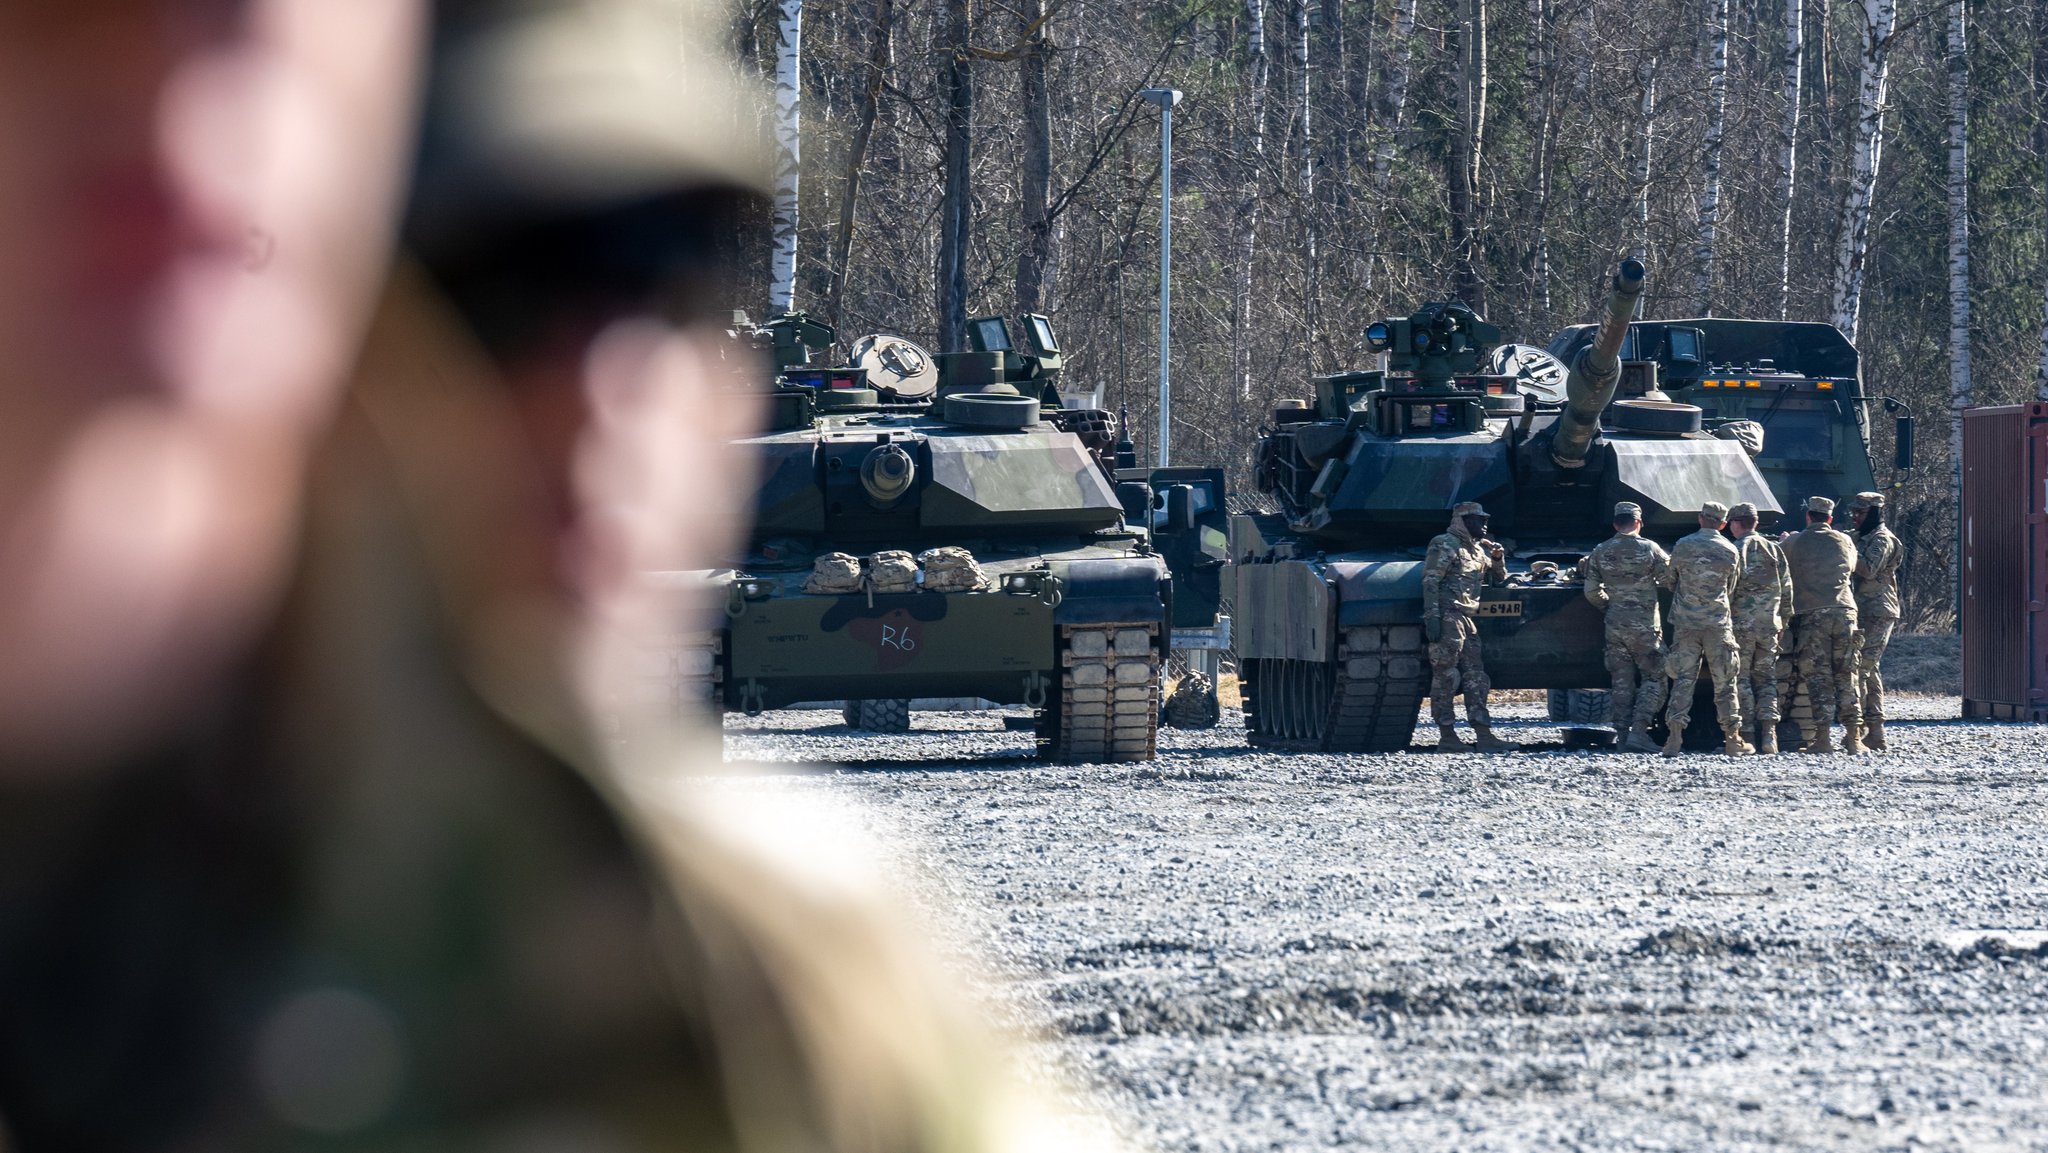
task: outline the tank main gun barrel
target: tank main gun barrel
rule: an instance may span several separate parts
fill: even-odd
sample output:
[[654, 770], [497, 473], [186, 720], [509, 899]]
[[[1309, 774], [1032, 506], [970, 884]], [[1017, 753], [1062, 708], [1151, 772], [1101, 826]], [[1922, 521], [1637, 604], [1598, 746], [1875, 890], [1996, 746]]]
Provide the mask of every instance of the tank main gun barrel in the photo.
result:
[[1606, 311], [1594, 340], [1575, 359], [1566, 382], [1567, 400], [1552, 440], [1552, 457], [1563, 468], [1581, 467], [1600, 429], [1600, 416], [1611, 401], [1620, 379], [1620, 351], [1643, 291], [1645, 272], [1643, 265], [1634, 259], [1624, 259], [1614, 278]]

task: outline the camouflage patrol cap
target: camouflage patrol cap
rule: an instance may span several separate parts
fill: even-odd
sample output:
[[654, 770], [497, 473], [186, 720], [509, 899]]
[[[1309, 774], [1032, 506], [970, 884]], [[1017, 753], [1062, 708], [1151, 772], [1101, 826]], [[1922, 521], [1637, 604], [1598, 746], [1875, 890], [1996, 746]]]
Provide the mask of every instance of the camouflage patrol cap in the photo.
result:
[[1629, 501], [1620, 501], [1613, 508], [1613, 520], [1617, 521], [1630, 520], [1641, 520], [1642, 509], [1637, 503]]
[[1811, 496], [1805, 503], [1806, 512], [1832, 516], [1835, 508], [1835, 502], [1829, 498], [1818, 496]]
[[1702, 502], [1699, 512], [1700, 518], [1724, 522], [1728, 519], [1729, 510], [1726, 506], [1714, 501]]
[[742, 80], [719, 48], [715, 6], [678, 0], [439, 0], [435, 6], [434, 49], [407, 233], [414, 246], [442, 247], [538, 219], [601, 210], [695, 190], [766, 191], [771, 178], [766, 141], [740, 127], [756, 123], [761, 96]]
[[1754, 521], [1758, 519], [1758, 511], [1756, 505], [1750, 502], [1739, 502], [1731, 507], [1728, 512], [1728, 519]]
[[1451, 510], [1452, 515], [1457, 517], [1474, 516], [1490, 516], [1480, 503], [1471, 501], [1466, 501], [1455, 505]]
[[1855, 494], [1848, 506], [1851, 510], [1857, 510], [1871, 508], [1883, 508], [1885, 504], [1885, 497], [1881, 492], [1866, 491]]

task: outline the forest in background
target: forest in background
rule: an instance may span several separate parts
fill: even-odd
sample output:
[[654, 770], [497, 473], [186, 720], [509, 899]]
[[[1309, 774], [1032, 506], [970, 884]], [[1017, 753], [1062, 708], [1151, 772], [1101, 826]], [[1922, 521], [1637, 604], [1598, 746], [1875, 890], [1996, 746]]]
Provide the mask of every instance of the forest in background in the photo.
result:
[[[1144, 458], [1156, 423], [1159, 111], [1136, 94], [1155, 85], [1185, 92], [1173, 121], [1173, 462], [1224, 465], [1239, 487], [1256, 430], [1276, 399], [1306, 395], [1310, 376], [1364, 364], [1364, 326], [1431, 300], [1462, 296], [1516, 341], [1543, 344], [1563, 325], [1590, 321], [1618, 256], [1641, 255], [1651, 270], [1645, 316], [1782, 316], [1838, 323], [1861, 350], [1867, 391], [1903, 399], [1921, 419], [1918, 466], [1895, 490], [1891, 521], [1909, 545], [1904, 587], [1909, 628], [1949, 628], [1954, 614], [1954, 407], [2048, 397], [2043, 305], [2048, 262], [2048, 5], [1957, 0], [1144, 0], [746, 0], [731, 25], [737, 55], [801, 110], [801, 163], [784, 174], [796, 197], [747, 237], [741, 305], [792, 303], [853, 336], [890, 330], [937, 349], [958, 347], [965, 316], [1043, 311], [1054, 319], [1067, 355], [1067, 383], [1127, 410]], [[1873, 451], [1881, 484], [1891, 482], [1891, 424], [1873, 411]]]

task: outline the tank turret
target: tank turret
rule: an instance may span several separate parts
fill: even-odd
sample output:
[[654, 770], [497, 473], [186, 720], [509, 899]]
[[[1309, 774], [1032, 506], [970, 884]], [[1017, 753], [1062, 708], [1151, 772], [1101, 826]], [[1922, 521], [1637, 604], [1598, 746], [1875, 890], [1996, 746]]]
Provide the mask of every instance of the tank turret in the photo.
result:
[[1574, 358], [1566, 384], [1567, 400], [1551, 444], [1552, 459], [1563, 468], [1580, 468], [1601, 429], [1601, 417], [1613, 399], [1621, 377], [1620, 351], [1642, 295], [1646, 271], [1640, 261], [1625, 259], [1613, 280], [1606, 309], [1595, 339]]

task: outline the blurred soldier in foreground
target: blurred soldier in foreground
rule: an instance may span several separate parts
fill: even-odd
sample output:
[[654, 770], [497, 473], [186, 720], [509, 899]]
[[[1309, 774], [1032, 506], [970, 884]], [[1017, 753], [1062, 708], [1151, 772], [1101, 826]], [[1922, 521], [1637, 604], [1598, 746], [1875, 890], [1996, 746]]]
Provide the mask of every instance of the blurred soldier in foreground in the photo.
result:
[[[0, 16], [0, 132], [15, 133], [0, 188], [11, 210], [114, 155], [106, 227], [133, 241], [159, 186], [177, 238], [184, 194], [224, 216], [225, 252], [201, 245], [131, 269], [78, 235], [5, 234], [0, 290], [22, 301], [54, 270], [84, 286], [37, 315], [52, 331], [7, 328], [0, 391], [11, 433], [31, 417], [51, 445], [8, 459], [4, 528], [49, 547], [7, 554], [5, 610], [68, 613], [0, 658], [45, 711], [9, 709], [0, 728], [0, 975], [12, 1007], [0, 1027], [0, 1121], [11, 1149], [554, 1148], [588, 1150], [984, 1150], [1032, 1144], [1042, 1115], [1017, 1103], [867, 881], [788, 815], [722, 818], [685, 803], [652, 774], [603, 767], [576, 695], [575, 642], [644, 558], [683, 547], [714, 555], [746, 485], [719, 478], [713, 448], [747, 413], [710, 389], [718, 361], [702, 315], [744, 160], [720, 134], [715, 93], [674, 88], [676, 10], [627, 2], [452, 4], [438, 40], [424, 176], [412, 231], [425, 260], [388, 286], [352, 388], [336, 390], [385, 253], [423, 14], [398, 1], [253, 0], [239, 5], [101, 0]], [[186, 190], [180, 161], [247, 164]], [[136, 307], [65, 316], [61, 305], [113, 301], [132, 280]], [[18, 347], [65, 376], [13, 372]]]
[[1493, 735], [1487, 704], [1490, 681], [1485, 671], [1474, 614], [1479, 610], [1481, 588], [1486, 582], [1506, 579], [1505, 556], [1501, 545], [1485, 537], [1490, 519], [1478, 502], [1464, 502], [1454, 506], [1449, 531], [1434, 538], [1428, 546], [1423, 575], [1424, 626], [1432, 668], [1431, 710], [1440, 732], [1438, 748], [1449, 750], [1465, 747], [1455, 732], [1454, 699], [1462, 687], [1467, 719], [1474, 732], [1476, 749], [1489, 752], [1509, 750], [1516, 746]]
[[1737, 662], [1731, 600], [1737, 582], [1739, 561], [1736, 548], [1719, 534], [1728, 510], [1716, 502], [1705, 502], [1698, 515], [1699, 531], [1679, 541], [1672, 551], [1673, 597], [1673, 634], [1668, 670], [1671, 681], [1666, 716], [1669, 733], [1661, 755], [1676, 758], [1688, 723], [1701, 662], [1705, 660], [1712, 679], [1716, 707], [1728, 755], [1745, 755], [1752, 751], [1743, 738], [1736, 680]]
[[1884, 687], [1881, 671], [1882, 660], [1900, 615], [1898, 572], [1903, 560], [1903, 542], [1883, 523], [1884, 495], [1878, 492], [1861, 492], [1852, 499], [1847, 508], [1856, 532], [1857, 562], [1855, 568], [1854, 591], [1857, 608], [1858, 634], [1856, 669], [1860, 680], [1859, 705], [1864, 726], [1862, 741], [1867, 748], [1881, 752], [1887, 748], [1884, 731]]
[[1739, 573], [1733, 599], [1734, 634], [1738, 652], [1739, 705], [1746, 733], [1753, 732], [1755, 752], [1774, 755], [1778, 752], [1776, 727], [1778, 720], [1777, 667], [1781, 634], [1793, 611], [1793, 593], [1789, 567], [1778, 544], [1756, 531], [1758, 512], [1754, 504], [1743, 502], [1730, 508], [1728, 527], [1738, 553]]
[[1806, 501], [1806, 529], [1785, 539], [1782, 546], [1792, 576], [1800, 636], [1799, 667], [1810, 697], [1812, 718], [1804, 734], [1804, 753], [1834, 753], [1830, 727], [1838, 715], [1845, 729], [1843, 752], [1862, 753], [1855, 661], [1856, 604], [1850, 582], [1859, 558], [1854, 542], [1831, 526], [1834, 502], [1818, 495]]
[[1671, 588], [1670, 556], [1658, 544], [1640, 536], [1641, 508], [1633, 502], [1622, 501], [1615, 506], [1613, 516], [1614, 536], [1596, 547], [1580, 564], [1586, 598], [1604, 612], [1606, 664], [1611, 677], [1610, 720], [1618, 734], [1626, 733], [1623, 749], [1654, 754], [1659, 748], [1647, 733], [1665, 699], [1665, 657], [1659, 607], [1659, 590]]

